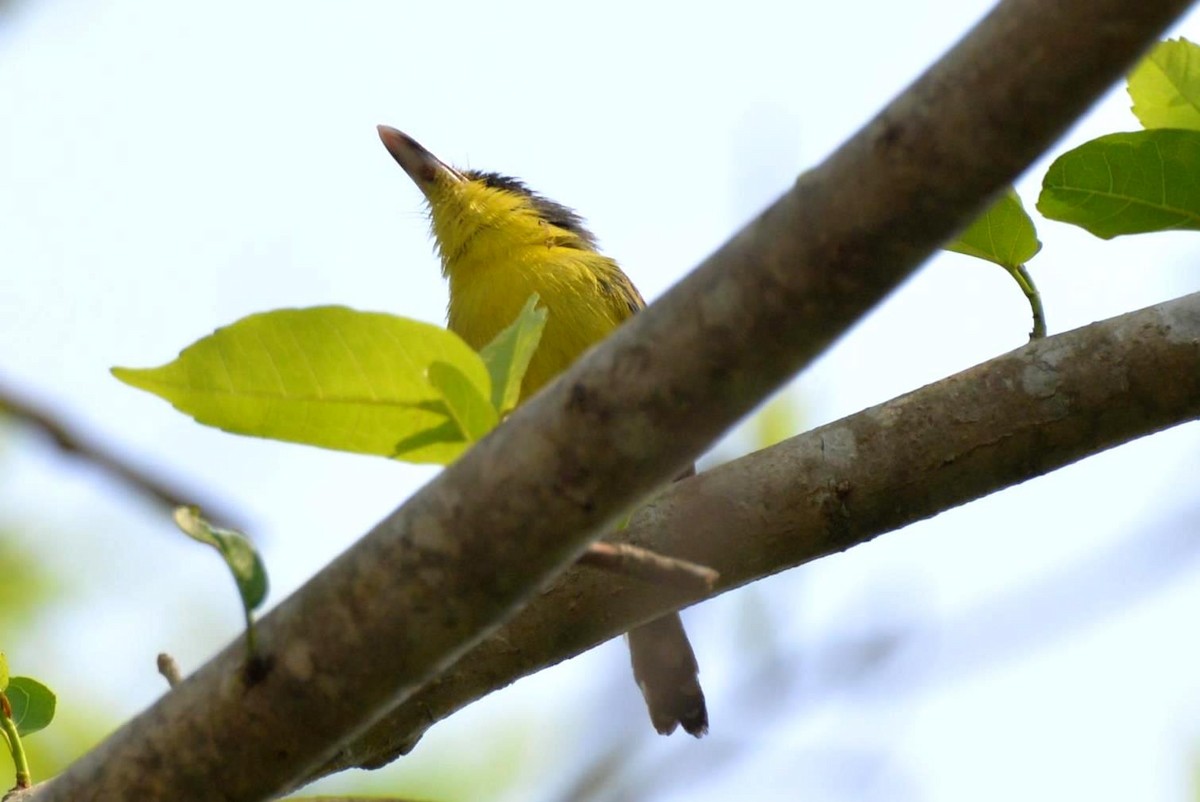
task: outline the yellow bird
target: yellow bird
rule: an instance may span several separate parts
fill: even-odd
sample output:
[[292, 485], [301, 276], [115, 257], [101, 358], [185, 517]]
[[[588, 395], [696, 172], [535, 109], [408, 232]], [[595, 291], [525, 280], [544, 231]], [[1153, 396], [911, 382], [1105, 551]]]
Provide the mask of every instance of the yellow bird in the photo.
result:
[[[641, 295], [613, 259], [598, 252], [595, 239], [575, 212], [528, 189], [521, 181], [496, 173], [456, 169], [438, 159], [413, 139], [392, 127], [377, 127], [384, 146], [424, 194], [444, 276], [449, 280], [449, 327], [474, 348], [480, 349], [514, 320], [529, 297], [536, 292], [549, 313], [541, 341], [524, 378], [520, 397], [524, 401], [645, 305]], [[698, 666], [678, 614], [667, 615], [628, 633], [633, 669], [657, 732], [670, 735], [679, 725], [697, 738], [707, 732], [707, 708], [697, 676]]]

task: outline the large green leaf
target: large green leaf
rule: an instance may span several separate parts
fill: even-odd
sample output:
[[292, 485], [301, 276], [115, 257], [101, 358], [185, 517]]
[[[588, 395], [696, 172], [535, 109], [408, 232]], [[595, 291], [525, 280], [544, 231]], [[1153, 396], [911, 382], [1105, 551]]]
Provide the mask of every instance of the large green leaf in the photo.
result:
[[49, 688], [32, 678], [19, 676], [10, 678], [8, 686], [4, 692], [11, 705], [12, 711], [12, 719], [20, 735], [27, 735], [44, 728], [53, 720], [56, 706], [56, 696]]
[[520, 397], [522, 381], [532, 357], [540, 342], [548, 314], [547, 309], [537, 307], [538, 297], [536, 293], [529, 298], [515, 321], [507, 327], [481, 350], [480, 354], [488, 368], [492, 381], [492, 405], [501, 416], [516, 407]]
[[1179, 229], [1200, 230], [1200, 131], [1158, 129], [1138, 132], [1111, 134], [1091, 141], [1060, 156], [1047, 170], [1037, 208], [1046, 217], [1080, 226], [1097, 236], [1107, 239], [1123, 235]]
[[[113, 368], [114, 376], [131, 385], [158, 395], [199, 422], [237, 433], [368, 454], [400, 457], [413, 462], [445, 462], [463, 449], [455, 428], [444, 426], [450, 416], [439, 390], [429, 381], [428, 370], [435, 361], [451, 365], [486, 399], [491, 396], [491, 380], [482, 359], [455, 334], [433, 325], [394, 316], [330, 306], [305, 309], [286, 309], [252, 315], [223, 328], [185, 348], [174, 362], [152, 369]], [[416, 447], [401, 447], [401, 443], [419, 442]]]
[[1027, 263], [1041, 248], [1032, 219], [1026, 212], [1016, 191], [1010, 188], [994, 204], [954, 241], [946, 245], [945, 249], [986, 260], [1011, 269]]
[[1200, 47], [1185, 39], [1162, 41], [1137, 65], [1128, 78], [1128, 91], [1133, 103], [1132, 111], [1146, 129], [1169, 128], [1200, 130]]

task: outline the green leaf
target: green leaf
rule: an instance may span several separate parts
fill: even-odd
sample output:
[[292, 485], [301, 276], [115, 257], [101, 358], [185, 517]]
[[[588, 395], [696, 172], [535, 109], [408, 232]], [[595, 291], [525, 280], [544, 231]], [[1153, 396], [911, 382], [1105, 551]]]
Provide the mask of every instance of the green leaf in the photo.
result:
[[1167, 128], [1200, 130], [1200, 47], [1183, 38], [1161, 42], [1137, 65], [1128, 78], [1128, 92], [1133, 102], [1132, 111], [1146, 129]]
[[522, 381], [530, 361], [540, 342], [548, 314], [546, 308], [537, 308], [538, 296], [535, 292], [527, 301], [515, 321], [507, 327], [481, 350], [480, 354], [489, 372], [492, 383], [492, 405], [501, 416], [515, 408], [520, 398]]
[[429, 368], [429, 379], [442, 395], [445, 404], [465, 440], [473, 443], [481, 439], [498, 424], [498, 415], [487, 397], [460, 371], [455, 366], [442, 362], [434, 362]]
[[9, 669], [6, 657], [4, 653], [0, 651], [0, 692], [3, 692], [7, 688], [9, 680]]
[[1125, 235], [1179, 229], [1200, 230], [1200, 132], [1164, 129], [1105, 135], [1061, 155], [1048, 169], [1038, 203], [1038, 210], [1048, 218], [1077, 225], [1104, 239]]
[[396, 457], [396, 443], [427, 433], [425, 446], [405, 452], [404, 459], [416, 462], [443, 462], [447, 454], [461, 451], [461, 443], [445, 443], [429, 438], [428, 433], [443, 432], [448, 413], [426, 372], [434, 361], [453, 365], [485, 398], [491, 395], [490, 377], [482, 359], [455, 334], [433, 325], [394, 316], [330, 306], [305, 309], [286, 309], [252, 315], [219, 330], [185, 348], [174, 362], [152, 369], [114, 368], [112, 372], [121, 381], [160, 396], [201, 423], [238, 433], [366, 454]]
[[1014, 189], [1010, 188], [994, 204], [954, 241], [943, 247], [948, 250], [986, 260], [1010, 269], [1027, 263], [1041, 248], [1032, 219], [1025, 211], [1021, 201]]
[[29, 677], [16, 676], [11, 678], [5, 692], [12, 708], [12, 719], [20, 735], [27, 735], [45, 728], [53, 720], [56, 706], [56, 696], [51, 690], [41, 683]]
[[213, 546], [221, 555], [234, 577], [244, 607], [247, 613], [259, 608], [268, 593], [268, 580], [264, 563], [250, 540], [242, 532], [213, 526], [202, 517], [198, 507], [178, 507], [174, 513], [174, 519], [180, 530], [197, 541]]
[[1045, 320], [1040, 297], [1025, 266], [1041, 249], [1034, 225], [1015, 190], [1010, 188], [957, 239], [944, 247], [949, 250], [992, 262], [1005, 268], [1018, 284], [1030, 302], [1034, 320], [1033, 337], [1045, 336]]

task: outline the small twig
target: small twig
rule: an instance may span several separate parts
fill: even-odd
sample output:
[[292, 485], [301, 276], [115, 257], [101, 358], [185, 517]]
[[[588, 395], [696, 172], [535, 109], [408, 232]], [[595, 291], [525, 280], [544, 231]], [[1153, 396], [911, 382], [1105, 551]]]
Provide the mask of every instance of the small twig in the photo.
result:
[[174, 658], [166, 652], [157, 654], [157, 667], [159, 672], [166, 680], [171, 688], [178, 686], [183, 680], [182, 674], [178, 665]]
[[670, 557], [634, 545], [599, 542], [594, 544], [578, 559], [578, 564], [592, 567], [637, 578], [645, 581], [699, 591], [712, 591], [720, 575], [712, 568], [688, 561]]
[[[7, 416], [41, 430], [60, 451], [91, 463], [169, 509], [198, 503], [194, 494], [157, 479], [104, 446], [81, 435], [65, 423], [27, 399], [21, 397], [0, 383], [0, 417]], [[235, 518], [211, 503], [204, 503], [203, 507], [210, 511], [210, 517], [228, 525], [235, 523]]]

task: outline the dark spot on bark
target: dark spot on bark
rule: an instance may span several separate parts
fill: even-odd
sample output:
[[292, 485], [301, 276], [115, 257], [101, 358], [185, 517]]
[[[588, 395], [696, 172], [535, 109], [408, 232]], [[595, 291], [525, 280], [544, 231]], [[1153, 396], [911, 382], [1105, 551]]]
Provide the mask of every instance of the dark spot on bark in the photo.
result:
[[846, 481], [830, 483], [819, 497], [827, 537], [840, 551], [854, 545], [851, 515], [847, 503], [853, 487]]
[[590, 394], [586, 387], [580, 383], [575, 383], [571, 388], [570, 394], [568, 400], [567, 407], [569, 411], [586, 413], [589, 409], [590, 404], [589, 399]]
[[879, 141], [881, 145], [887, 148], [894, 147], [900, 140], [902, 133], [902, 129], [897, 123], [889, 121], [884, 123], [879, 137]]
[[255, 655], [248, 659], [243, 667], [242, 676], [247, 689], [252, 688], [264, 681], [272, 671], [275, 659], [269, 655]]

